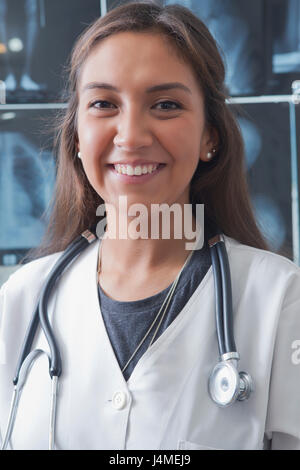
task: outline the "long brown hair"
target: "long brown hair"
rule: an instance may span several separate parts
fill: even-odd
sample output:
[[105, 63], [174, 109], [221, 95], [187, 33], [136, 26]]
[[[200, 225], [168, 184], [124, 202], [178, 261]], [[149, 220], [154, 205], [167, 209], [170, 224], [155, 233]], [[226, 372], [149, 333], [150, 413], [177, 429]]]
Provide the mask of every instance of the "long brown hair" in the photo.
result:
[[224, 84], [225, 72], [224, 65], [216, 43], [204, 23], [185, 7], [175, 4], [162, 7], [150, 1], [128, 3], [112, 10], [103, 17], [99, 18], [80, 35], [72, 51], [68, 89], [68, 105], [60, 124], [57, 137], [58, 145], [58, 158], [56, 186], [51, 206], [52, 210], [46, 234], [39, 248], [33, 252], [35, 257], [64, 250], [71, 241], [84, 230], [97, 222], [96, 207], [104, 202], [91, 186], [77, 157], [77, 119], [78, 97], [77, 85], [82, 68], [92, 49], [104, 39], [118, 32], [151, 32], [165, 35], [185, 61], [192, 66], [204, 95], [206, 118], [207, 122], [217, 133], [217, 152], [210, 162], [200, 161], [191, 181], [190, 192], [190, 202], [194, 204], [203, 203], [207, 213], [225, 234], [244, 244], [263, 249], [269, 248], [256, 223], [247, 186], [243, 141], [238, 126], [226, 101], [227, 95]]

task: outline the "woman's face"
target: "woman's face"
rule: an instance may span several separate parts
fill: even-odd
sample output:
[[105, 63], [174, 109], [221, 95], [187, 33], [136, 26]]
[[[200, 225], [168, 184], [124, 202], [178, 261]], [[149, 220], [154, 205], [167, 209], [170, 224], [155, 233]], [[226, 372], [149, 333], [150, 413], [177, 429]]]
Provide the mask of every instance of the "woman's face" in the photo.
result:
[[[89, 182], [106, 203], [117, 205], [119, 196], [127, 196], [127, 204], [142, 203], [148, 206], [152, 203], [160, 204], [189, 203], [189, 190], [190, 182], [200, 158], [205, 161], [207, 152], [213, 147], [209, 132], [205, 125], [203, 97], [191, 67], [178, 58], [172, 47], [162, 35], [151, 33], [121, 32], [107, 38], [94, 48], [83, 66], [78, 89], [79, 98], [78, 119], [78, 149], [81, 153], [82, 163]], [[130, 176], [118, 173], [115, 164], [122, 165], [131, 172], [143, 173], [142, 175]], [[159, 167], [152, 173], [143, 174], [151, 163]]]

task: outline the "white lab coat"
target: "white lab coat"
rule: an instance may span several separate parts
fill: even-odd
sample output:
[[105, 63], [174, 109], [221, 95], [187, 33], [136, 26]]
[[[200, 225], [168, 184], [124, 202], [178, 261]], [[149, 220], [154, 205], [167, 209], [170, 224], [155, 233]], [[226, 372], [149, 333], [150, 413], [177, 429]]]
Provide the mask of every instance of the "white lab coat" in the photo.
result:
[[[255, 390], [248, 401], [236, 403], [226, 408], [220, 408], [213, 403], [208, 394], [208, 377], [218, 358], [218, 350], [214, 314], [214, 283], [211, 267], [188, 302], [172, 323], [141, 358], [128, 381], [124, 380], [104, 326], [98, 302], [96, 271], [99, 240], [87, 248], [61, 277], [49, 303], [49, 313], [61, 350], [63, 370], [59, 386], [56, 432], [57, 449], [262, 449], [266, 442], [275, 449], [300, 448], [300, 270], [293, 262], [275, 254], [243, 245], [225, 236], [231, 271], [234, 313], [235, 339], [240, 356], [239, 369], [250, 373], [255, 383]], [[0, 428], [3, 437], [12, 391], [12, 381], [22, 341], [44, 279], [60, 254], [53, 254], [27, 264], [14, 273], [1, 289], [0, 398]], [[22, 396], [12, 439], [13, 449], [47, 449], [50, 387], [47, 356], [38, 359], [32, 370]], [[48, 349], [42, 332], [35, 345]]]

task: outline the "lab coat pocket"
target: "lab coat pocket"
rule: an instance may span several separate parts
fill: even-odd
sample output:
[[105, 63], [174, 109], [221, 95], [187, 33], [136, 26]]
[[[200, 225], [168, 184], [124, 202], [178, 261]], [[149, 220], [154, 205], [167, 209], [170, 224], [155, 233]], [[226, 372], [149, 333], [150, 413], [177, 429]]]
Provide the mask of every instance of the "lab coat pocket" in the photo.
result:
[[188, 441], [184, 440], [179, 440], [178, 443], [177, 449], [180, 450], [222, 450], [221, 448], [217, 448], [211, 447], [206, 445], [198, 444]]

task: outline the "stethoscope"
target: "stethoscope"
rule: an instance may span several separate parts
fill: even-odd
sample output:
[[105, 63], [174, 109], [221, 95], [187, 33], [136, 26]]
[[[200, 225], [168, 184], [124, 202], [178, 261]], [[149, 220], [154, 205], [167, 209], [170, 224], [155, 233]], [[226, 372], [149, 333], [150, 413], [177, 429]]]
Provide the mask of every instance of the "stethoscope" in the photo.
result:
[[[2, 450], [6, 449], [12, 434], [21, 393], [33, 363], [43, 354], [47, 355], [49, 363], [49, 372], [52, 384], [50, 402], [49, 437], [49, 450], [55, 450], [55, 427], [58, 381], [62, 371], [62, 364], [60, 351], [47, 314], [47, 307], [49, 298], [57, 280], [61, 274], [81, 252], [97, 239], [96, 227], [85, 231], [71, 243], [54, 265], [46, 280], [25, 336], [13, 381], [14, 387], [7, 427], [2, 446]], [[238, 372], [237, 363], [240, 357], [236, 349], [233, 332], [233, 318], [231, 281], [229, 263], [223, 235], [218, 230], [214, 230], [215, 235], [208, 239], [212, 262], [215, 291], [215, 311], [217, 336], [220, 359], [218, 363], [211, 372], [208, 383], [208, 390], [211, 398], [219, 407], [225, 407], [233, 403], [237, 400], [242, 401], [248, 398], [253, 389], [253, 382], [251, 376], [245, 372]], [[40, 324], [49, 346], [50, 354], [40, 349], [31, 349], [39, 325]]]

